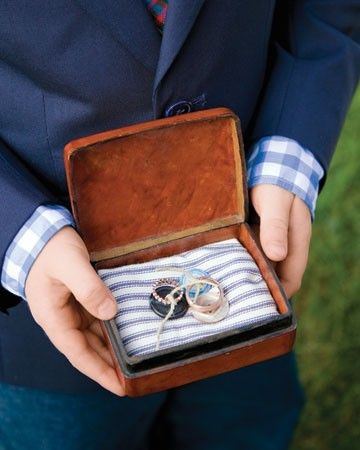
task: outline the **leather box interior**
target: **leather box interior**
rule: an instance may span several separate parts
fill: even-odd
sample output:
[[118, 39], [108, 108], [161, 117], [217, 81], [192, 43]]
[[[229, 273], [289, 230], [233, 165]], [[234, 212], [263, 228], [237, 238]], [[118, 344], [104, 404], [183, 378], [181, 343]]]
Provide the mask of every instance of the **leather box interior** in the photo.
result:
[[175, 254], [229, 238], [236, 238], [247, 250], [255, 261], [276, 304], [279, 315], [275, 320], [198, 340], [194, 345], [179, 345], [167, 351], [160, 350], [142, 357], [128, 357], [114, 321], [103, 322], [103, 329], [112, 351], [120, 380], [128, 395], [141, 395], [177, 386], [277, 356], [290, 351], [294, 342], [296, 323], [289, 303], [269, 263], [258, 246], [247, 223], [247, 195], [245, 169], [239, 119], [227, 108], [216, 108], [130, 126], [71, 141], [65, 148], [65, 164], [72, 207], [78, 230], [88, 249], [91, 260], [97, 270], [139, 263]]

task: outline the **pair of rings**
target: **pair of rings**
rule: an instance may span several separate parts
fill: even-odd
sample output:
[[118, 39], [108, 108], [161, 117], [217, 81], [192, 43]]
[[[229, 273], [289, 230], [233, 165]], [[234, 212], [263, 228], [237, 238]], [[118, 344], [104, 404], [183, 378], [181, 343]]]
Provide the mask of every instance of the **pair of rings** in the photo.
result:
[[193, 271], [186, 272], [180, 280], [168, 279], [160, 279], [153, 285], [153, 289], [150, 298], [150, 305], [153, 311], [161, 317], [166, 317], [172, 307], [173, 311], [169, 319], [173, 319], [181, 317], [190, 309], [194, 317], [198, 320], [204, 322], [216, 322], [221, 320], [228, 314], [229, 308], [229, 304], [224, 295], [223, 290], [219, 283], [205, 272], [195, 268]]

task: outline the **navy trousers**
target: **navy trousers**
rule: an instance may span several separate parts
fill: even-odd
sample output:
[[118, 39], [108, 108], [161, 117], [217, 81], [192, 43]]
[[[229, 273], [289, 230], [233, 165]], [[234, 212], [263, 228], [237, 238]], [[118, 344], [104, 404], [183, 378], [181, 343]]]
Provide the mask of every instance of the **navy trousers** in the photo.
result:
[[105, 391], [76, 394], [65, 394], [0, 384], [0, 450], [113, 450], [117, 449], [132, 450], [196, 450], [282, 450], [288, 448], [303, 402], [303, 393], [298, 380], [294, 355], [291, 354], [223, 375], [168, 391], [140, 398], [119, 398]]

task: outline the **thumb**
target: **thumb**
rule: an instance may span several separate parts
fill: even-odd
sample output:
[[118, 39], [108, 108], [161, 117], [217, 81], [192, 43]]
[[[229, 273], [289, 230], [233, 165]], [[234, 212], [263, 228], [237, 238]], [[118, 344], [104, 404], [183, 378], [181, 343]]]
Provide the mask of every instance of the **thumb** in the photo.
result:
[[268, 258], [273, 261], [281, 261], [286, 258], [288, 251], [288, 235], [289, 219], [291, 207], [294, 198], [293, 194], [277, 186], [269, 185], [260, 185], [253, 188], [251, 194], [251, 199], [254, 207], [260, 218], [260, 242], [263, 250]]
[[73, 257], [72, 262], [62, 274], [62, 281], [73, 294], [78, 302], [91, 314], [95, 317], [102, 320], [108, 320], [114, 317], [117, 311], [117, 304], [111, 292], [102, 281], [87, 259], [79, 255], [78, 257]]

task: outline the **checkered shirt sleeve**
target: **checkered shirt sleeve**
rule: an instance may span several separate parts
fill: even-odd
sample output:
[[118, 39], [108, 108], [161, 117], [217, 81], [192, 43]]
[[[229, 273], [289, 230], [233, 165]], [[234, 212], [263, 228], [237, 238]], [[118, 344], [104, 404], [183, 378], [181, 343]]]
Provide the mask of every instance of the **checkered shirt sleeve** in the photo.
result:
[[279, 136], [264, 137], [254, 145], [250, 152], [250, 156], [247, 162], [248, 174], [248, 187], [250, 188], [260, 184], [270, 184], [279, 186], [293, 193], [304, 201], [309, 208], [313, 219], [315, 214], [315, 207], [318, 194], [319, 183], [324, 174], [324, 170], [309, 150], [305, 149], [295, 141], [291, 139]]
[[29, 219], [25, 223], [16, 235], [14, 239], [9, 246], [6, 252], [1, 274], [1, 283], [3, 287], [14, 294], [26, 299], [25, 294], [25, 283], [29, 272], [36, 258], [46, 244], [54, 234], [67, 225], [75, 226], [73, 218], [71, 214], [65, 207], [58, 205], [42, 205], [37, 208]]

